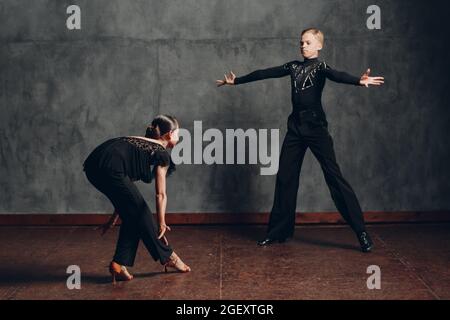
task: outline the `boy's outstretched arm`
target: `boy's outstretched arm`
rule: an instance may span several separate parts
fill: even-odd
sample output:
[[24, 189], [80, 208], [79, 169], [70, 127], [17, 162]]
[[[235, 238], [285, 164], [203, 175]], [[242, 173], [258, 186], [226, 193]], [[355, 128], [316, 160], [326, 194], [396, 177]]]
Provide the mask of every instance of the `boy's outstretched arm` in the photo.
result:
[[359, 85], [368, 87], [370, 85], [376, 85], [378, 86], [384, 83], [384, 77], [376, 76], [378, 77], [369, 77], [370, 72], [370, 68], [360, 77], [354, 76], [342, 71], [335, 70], [328, 66], [324, 70], [326, 77], [331, 80], [335, 82], [348, 84]]
[[216, 80], [217, 86], [227, 85], [236, 85], [245, 83], [255, 81], [271, 78], [277, 78], [289, 75], [290, 73], [288, 65], [286, 64], [280, 66], [264, 69], [257, 70], [250, 73], [241, 77], [237, 77], [231, 70], [229, 74], [224, 74], [224, 79], [220, 80]]

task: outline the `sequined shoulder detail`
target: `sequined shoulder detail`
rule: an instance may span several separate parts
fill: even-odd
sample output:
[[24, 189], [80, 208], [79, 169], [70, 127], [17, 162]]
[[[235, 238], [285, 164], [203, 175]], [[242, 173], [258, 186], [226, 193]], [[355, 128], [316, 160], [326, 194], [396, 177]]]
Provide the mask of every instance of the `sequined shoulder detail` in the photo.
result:
[[132, 137], [123, 137], [124, 140], [133, 145], [141, 150], [148, 152], [152, 154], [156, 151], [162, 151], [166, 149], [161, 145], [157, 143], [138, 138]]

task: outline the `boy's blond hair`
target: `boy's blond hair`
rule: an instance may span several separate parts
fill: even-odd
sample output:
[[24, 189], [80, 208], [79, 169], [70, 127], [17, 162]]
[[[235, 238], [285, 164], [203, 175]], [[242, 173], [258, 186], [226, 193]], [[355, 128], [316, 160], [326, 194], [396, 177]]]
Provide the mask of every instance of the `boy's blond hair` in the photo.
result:
[[322, 31], [316, 28], [309, 28], [302, 31], [301, 36], [302, 36], [306, 33], [312, 33], [315, 38], [320, 42], [323, 47], [324, 43], [324, 35]]

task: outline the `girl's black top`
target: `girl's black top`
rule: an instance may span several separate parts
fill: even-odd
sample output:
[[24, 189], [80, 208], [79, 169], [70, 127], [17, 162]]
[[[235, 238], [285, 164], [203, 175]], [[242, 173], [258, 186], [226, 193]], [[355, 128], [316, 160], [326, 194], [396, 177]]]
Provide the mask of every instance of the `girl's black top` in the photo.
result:
[[83, 165], [85, 171], [90, 170], [100, 170], [108, 172], [123, 174], [127, 176], [133, 181], [140, 180], [144, 182], [149, 183], [153, 180], [157, 166], [169, 166], [167, 174], [168, 176], [176, 169], [168, 151], [160, 144], [139, 138], [131, 137], [118, 137], [106, 141], [94, 149], [85, 161]]

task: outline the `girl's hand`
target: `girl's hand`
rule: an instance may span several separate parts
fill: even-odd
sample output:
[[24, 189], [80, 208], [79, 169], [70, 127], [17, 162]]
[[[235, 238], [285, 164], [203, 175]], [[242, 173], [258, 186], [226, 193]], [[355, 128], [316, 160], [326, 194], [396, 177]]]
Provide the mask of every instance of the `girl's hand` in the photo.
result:
[[106, 223], [97, 227], [95, 230], [101, 230], [101, 236], [103, 236], [112, 226], [113, 228], [113, 223], [109, 222]]
[[228, 84], [229, 85], [234, 85], [234, 81], [236, 77], [236, 76], [231, 70], [230, 72], [227, 76], [227, 74], [224, 74], [224, 79], [222, 80], [216, 80], [216, 83], [218, 87]]
[[384, 77], [376, 76], [378, 77], [369, 77], [370, 71], [371, 71], [369, 67], [366, 72], [361, 76], [360, 81], [360, 85], [364, 85], [365, 87], [369, 87], [369, 85], [374, 85], [378, 86], [383, 84], [384, 82]]
[[164, 223], [160, 223], [159, 226], [159, 232], [158, 239], [160, 239], [162, 238], [165, 244], [168, 245], [168, 242], [166, 237], [165, 236], [165, 232], [167, 231], [171, 231], [171, 228]]
[[117, 211], [115, 210], [108, 222], [102, 225], [98, 226], [95, 230], [101, 230], [101, 236], [102, 236], [112, 227], [116, 224], [119, 217], [119, 215]]

